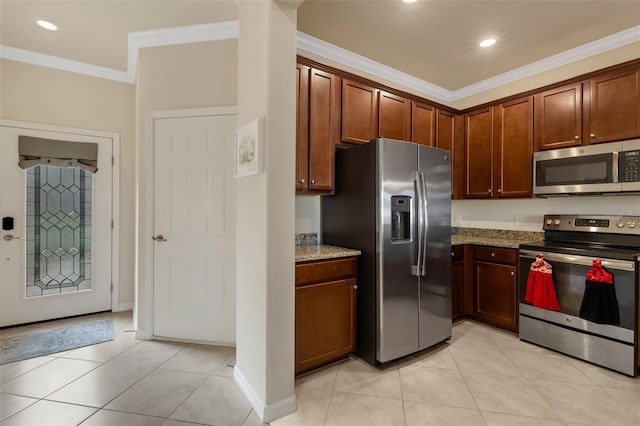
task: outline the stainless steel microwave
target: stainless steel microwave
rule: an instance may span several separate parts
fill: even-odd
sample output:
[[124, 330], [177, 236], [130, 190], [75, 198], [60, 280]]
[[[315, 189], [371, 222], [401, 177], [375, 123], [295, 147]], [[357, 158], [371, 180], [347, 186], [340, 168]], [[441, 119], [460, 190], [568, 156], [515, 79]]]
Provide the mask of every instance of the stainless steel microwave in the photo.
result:
[[534, 154], [533, 181], [533, 193], [539, 195], [549, 195], [640, 192], [640, 139], [626, 141], [538, 152]]

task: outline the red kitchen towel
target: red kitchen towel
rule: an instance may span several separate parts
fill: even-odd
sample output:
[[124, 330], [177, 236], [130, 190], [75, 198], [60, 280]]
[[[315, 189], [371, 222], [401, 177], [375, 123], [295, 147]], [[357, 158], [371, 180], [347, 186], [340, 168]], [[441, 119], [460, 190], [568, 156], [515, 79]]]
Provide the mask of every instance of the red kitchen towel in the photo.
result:
[[580, 317], [596, 323], [603, 324], [617, 325], [620, 323], [619, 318], [619, 309], [612, 274], [604, 269], [601, 260], [594, 259], [592, 263], [592, 268], [587, 272], [585, 290], [580, 310]]
[[552, 278], [552, 266], [544, 260], [542, 254], [537, 254], [536, 259], [531, 265], [527, 280], [525, 299], [528, 302], [537, 307], [550, 310], [559, 310], [560, 308]]

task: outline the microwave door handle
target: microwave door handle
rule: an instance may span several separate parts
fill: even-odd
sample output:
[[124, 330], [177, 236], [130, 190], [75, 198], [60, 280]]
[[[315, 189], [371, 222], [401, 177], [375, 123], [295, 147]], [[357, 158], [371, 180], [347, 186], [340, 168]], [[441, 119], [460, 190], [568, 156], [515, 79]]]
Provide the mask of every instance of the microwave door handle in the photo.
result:
[[615, 150], [612, 154], [612, 179], [613, 183], [618, 183], [619, 181], [619, 153]]
[[424, 276], [426, 275], [426, 269], [427, 247], [427, 237], [429, 224], [428, 211], [427, 184], [425, 175], [422, 171], [420, 174], [420, 179], [422, 183], [422, 193], [421, 197], [423, 214], [423, 234], [422, 232], [423, 241], [422, 266], [421, 275]]
[[602, 261], [602, 265], [610, 269], [628, 271], [634, 272], [635, 266], [634, 262], [615, 259], [608, 259], [604, 258], [583, 256], [549, 252], [544, 252], [528, 250], [520, 250], [519, 253], [520, 258], [535, 259], [536, 254], [541, 253], [545, 259], [554, 262], [580, 265], [585, 266], [592, 266], [593, 260], [597, 259]]

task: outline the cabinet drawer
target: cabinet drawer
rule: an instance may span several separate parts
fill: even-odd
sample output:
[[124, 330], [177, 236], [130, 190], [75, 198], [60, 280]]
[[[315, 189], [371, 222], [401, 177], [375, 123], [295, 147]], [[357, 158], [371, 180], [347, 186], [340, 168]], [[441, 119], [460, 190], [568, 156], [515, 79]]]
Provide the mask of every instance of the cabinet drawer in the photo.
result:
[[492, 247], [475, 246], [474, 251], [474, 256], [475, 260], [480, 260], [493, 262], [510, 264], [515, 265], [517, 256], [515, 249], [500, 248]]
[[451, 248], [452, 262], [460, 261], [464, 260], [464, 245], [452, 245]]
[[357, 261], [355, 257], [349, 257], [330, 260], [314, 261], [312, 262], [296, 264], [295, 271], [295, 282], [296, 286], [325, 281], [331, 281], [351, 277], [355, 277], [357, 272]]

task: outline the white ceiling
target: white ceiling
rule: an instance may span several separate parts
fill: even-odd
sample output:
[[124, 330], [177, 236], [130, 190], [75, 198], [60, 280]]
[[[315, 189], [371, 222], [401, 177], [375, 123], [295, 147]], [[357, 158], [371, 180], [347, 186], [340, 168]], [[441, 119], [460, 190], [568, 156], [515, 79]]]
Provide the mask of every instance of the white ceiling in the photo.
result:
[[[541, 1], [421, 0], [412, 5], [405, 5], [399, 0], [306, 0], [298, 10], [298, 29], [302, 32], [399, 70], [449, 90], [455, 90], [632, 27], [640, 25], [640, 0], [624, 1]], [[109, 0], [59, 1], [0, 0], [0, 44], [118, 70], [127, 70], [128, 33], [181, 26], [229, 21], [238, 19], [235, 0], [135, 0], [123, 1]], [[50, 32], [39, 29], [34, 23], [37, 18], [49, 19], [59, 25], [60, 31]], [[499, 40], [493, 48], [481, 49], [476, 44], [487, 36], [493, 36]]]

